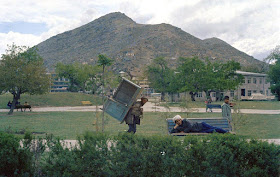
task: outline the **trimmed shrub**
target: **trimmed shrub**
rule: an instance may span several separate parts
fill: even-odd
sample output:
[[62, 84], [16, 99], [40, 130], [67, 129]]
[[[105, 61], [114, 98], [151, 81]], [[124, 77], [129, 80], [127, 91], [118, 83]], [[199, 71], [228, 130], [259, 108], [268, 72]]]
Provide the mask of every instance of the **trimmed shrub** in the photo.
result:
[[50, 151], [47, 156], [43, 172], [47, 176], [279, 176], [280, 154], [280, 150], [279, 146], [265, 142], [254, 140], [248, 140], [239, 136], [231, 135], [212, 134], [207, 136], [199, 137], [188, 136], [184, 138], [180, 137], [166, 136], [156, 136], [146, 137], [124, 133], [117, 136], [111, 137], [101, 134], [86, 133], [83, 138], [79, 138], [79, 146], [67, 150], [59, 140], [54, 141], [49, 147]]

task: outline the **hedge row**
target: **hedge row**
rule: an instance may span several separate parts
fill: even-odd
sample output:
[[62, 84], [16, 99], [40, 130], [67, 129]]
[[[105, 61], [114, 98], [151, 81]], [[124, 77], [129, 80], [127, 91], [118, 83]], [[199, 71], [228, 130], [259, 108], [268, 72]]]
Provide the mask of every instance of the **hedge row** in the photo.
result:
[[60, 140], [50, 136], [46, 137], [46, 144], [41, 140], [36, 141], [36, 146], [34, 146], [31, 136], [27, 134], [22, 146], [20, 146], [20, 140], [11, 135], [0, 133], [0, 175], [9, 176], [279, 176], [280, 154], [280, 150], [279, 146], [256, 140], [247, 140], [239, 136], [215, 134], [202, 137], [186, 137], [156, 136], [146, 137], [128, 134], [121, 134], [117, 136], [109, 136], [101, 134], [86, 133], [82, 138], [78, 138], [78, 145], [70, 149], [64, 146]]

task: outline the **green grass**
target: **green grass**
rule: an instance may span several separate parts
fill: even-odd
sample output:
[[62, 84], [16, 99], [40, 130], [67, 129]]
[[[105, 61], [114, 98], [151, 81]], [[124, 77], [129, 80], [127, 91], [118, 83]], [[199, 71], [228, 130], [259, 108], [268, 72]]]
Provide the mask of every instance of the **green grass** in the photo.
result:
[[[280, 102], [278, 101], [237, 101], [233, 103], [236, 103], [240, 108], [241, 109], [258, 109], [271, 110], [275, 110], [280, 109]], [[205, 103], [202, 101], [197, 101], [193, 102], [190, 102], [186, 105], [191, 108], [203, 108], [205, 107]], [[168, 106], [173, 107], [178, 107], [182, 104], [180, 103], [167, 103]], [[219, 102], [212, 102], [212, 104], [218, 104], [222, 105], [224, 103], [221, 101]], [[164, 103], [159, 104], [162, 105], [164, 105]]]
[[[94, 104], [98, 104], [98, 105], [102, 104], [101, 98], [94, 95], [88, 94], [78, 93], [68, 92], [60, 93], [56, 92], [58, 93], [50, 93], [42, 95], [29, 95], [25, 94], [21, 95], [20, 101], [22, 105], [26, 100], [30, 105], [35, 106], [43, 107], [47, 106], [51, 106], [55, 107], [60, 106], [82, 106], [81, 101], [90, 101]], [[0, 109], [7, 108], [7, 104], [9, 100], [12, 101], [12, 94], [7, 93], [7, 94], [0, 95]]]
[[[28, 112], [15, 112], [14, 115], [10, 116], [5, 113], [0, 113], [0, 131], [20, 132], [22, 130], [28, 130], [32, 132], [40, 132], [51, 133], [65, 139], [75, 139], [79, 135], [83, 134], [86, 131], [96, 131], [96, 126], [92, 124], [97, 120], [94, 112], [48, 112], [44, 113]], [[266, 115], [244, 114], [242, 118], [246, 119], [246, 123], [242, 122], [238, 124], [239, 129], [236, 132], [236, 134], [250, 137], [266, 139], [275, 138], [280, 138], [280, 115]], [[156, 134], [163, 135], [167, 134], [165, 118], [174, 116], [178, 113], [167, 113], [149, 112], [144, 114], [144, 118], [141, 122], [141, 126], [137, 126], [137, 134], [144, 135], [154, 135]], [[126, 124], [120, 124], [120, 122], [115, 119], [110, 117], [106, 117], [105, 132], [109, 134], [117, 134], [126, 131], [128, 128]], [[220, 117], [220, 113], [179, 113], [183, 117]], [[101, 120], [99, 117], [99, 129], [101, 129]]]

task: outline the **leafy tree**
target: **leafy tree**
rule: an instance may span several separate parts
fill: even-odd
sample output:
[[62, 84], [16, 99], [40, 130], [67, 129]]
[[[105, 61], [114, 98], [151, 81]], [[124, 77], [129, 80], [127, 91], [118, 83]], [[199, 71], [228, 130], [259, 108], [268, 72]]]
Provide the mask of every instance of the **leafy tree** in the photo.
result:
[[112, 64], [113, 60], [112, 60], [105, 55], [101, 54], [98, 57], [98, 62], [97, 60], [98, 66], [102, 66], [102, 84], [103, 88], [102, 93], [103, 98], [102, 101], [103, 99], [103, 104], [102, 119], [102, 132], [104, 132], [104, 114], [105, 108], [104, 109], [105, 104], [104, 106], [105, 100], [105, 87], [106, 89], [105, 84], [105, 68], [106, 66], [110, 66]]
[[9, 92], [13, 95], [13, 99], [11, 108], [8, 114], [12, 114], [16, 104], [20, 98], [21, 94], [25, 93], [34, 94], [43, 94], [49, 91], [50, 83], [50, 78], [46, 73], [46, 69], [43, 65], [43, 59], [37, 52], [37, 48], [30, 48], [23, 46], [17, 46], [13, 44], [12, 46], [8, 46], [6, 53], [2, 55], [0, 63], [0, 93], [5, 92]]
[[150, 86], [156, 90], [156, 91], [161, 93], [161, 99], [163, 102], [165, 95], [166, 92], [173, 93], [178, 92], [178, 84], [175, 82], [178, 81], [174, 78], [176, 77], [174, 70], [170, 69], [167, 64], [167, 62], [163, 57], [159, 57], [154, 59], [151, 65], [147, 66], [146, 73], [148, 79], [150, 83]]
[[208, 61], [205, 63], [196, 57], [192, 58], [180, 58], [179, 61], [178, 73], [179, 71], [178, 77], [181, 87], [180, 92], [188, 91], [191, 96], [193, 101], [195, 101], [195, 95], [199, 92], [205, 92], [207, 96], [210, 96], [210, 93], [214, 91], [221, 92], [221, 91], [235, 89], [242, 81], [243, 77], [235, 72], [238, 69], [240, 69], [240, 64], [236, 62], [232, 61], [228, 61], [227, 63], [212, 63]]
[[224, 98], [220, 97], [220, 92], [227, 90], [233, 90], [237, 88], [242, 82], [244, 78], [241, 74], [237, 74], [235, 70], [239, 70], [241, 68], [240, 63], [236, 62], [232, 60], [225, 63], [213, 63], [213, 69], [214, 73], [213, 77], [214, 87], [211, 88], [217, 92], [216, 94], [217, 100], [220, 100]]
[[[88, 90], [96, 89], [98, 88], [98, 73], [100, 72], [99, 67], [86, 64], [75, 63], [73, 64], [68, 64], [58, 63], [56, 66], [56, 72], [58, 73], [58, 77], [61, 77], [68, 78], [70, 82], [70, 85], [69, 90], [72, 91], [83, 91], [84, 93]], [[95, 87], [92, 86], [95, 85]]]
[[[179, 65], [178, 70], [179, 74], [178, 75], [178, 79], [180, 79], [181, 89], [180, 87], [180, 92], [184, 92], [188, 91], [191, 96], [192, 100], [195, 101], [195, 96], [197, 92], [201, 92], [210, 88], [211, 88], [211, 84], [215, 84], [211, 82], [211, 80], [212, 76], [207, 74], [206, 74], [207, 69], [205, 63], [197, 58], [198, 57], [190, 58], [181, 58], [183, 57], [179, 58]], [[213, 72], [209, 72], [210, 75]]]
[[266, 59], [272, 63], [269, 70], [268, 75], [271, 81], [271, 87], [270, 87], [273, 94], [274, 94], [278, 97], [278, 101], [280, 101], [280, 46], [277, 46], [270, 54]]

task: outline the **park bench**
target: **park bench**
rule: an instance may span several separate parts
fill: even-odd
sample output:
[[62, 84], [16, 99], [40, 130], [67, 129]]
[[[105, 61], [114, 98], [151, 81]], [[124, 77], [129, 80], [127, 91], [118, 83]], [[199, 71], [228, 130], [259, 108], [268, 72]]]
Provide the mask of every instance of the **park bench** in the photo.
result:
[[[222, 128], [222, 129], [231, 131], [230, 128], [230, 126], [228, 120], [224, 118], [186, 118], [191, 122], [204, 122], [215, 127], [217, 127]], [[206, 135], [210, 133], [201, 133], [197, 132], [185, 133], [170, 133], [173, 128], [175, 125], [172, 118], [168, 118], [167, 120], [166, 118], [167, 124], [167, 128], [168, 134], [175, 136], [195, 135]]]
[[221, 109], [221, 105], [217, 104], [206, 104], [206, 113], [209, 108], [212, 113], [212, 109], [215, 108]]
[[22, 113], [24, 108], [24, 112], [25, 112], [27, 108], [31, 111], [31, 105], [16, 105], [15, 107], [17, 110], [18, 112], [18, 108], [19, 110], [20, 108]]
[[81, 101], [82, 105], [85, 106], [89, 106], [94, 105], [89, 101]]

